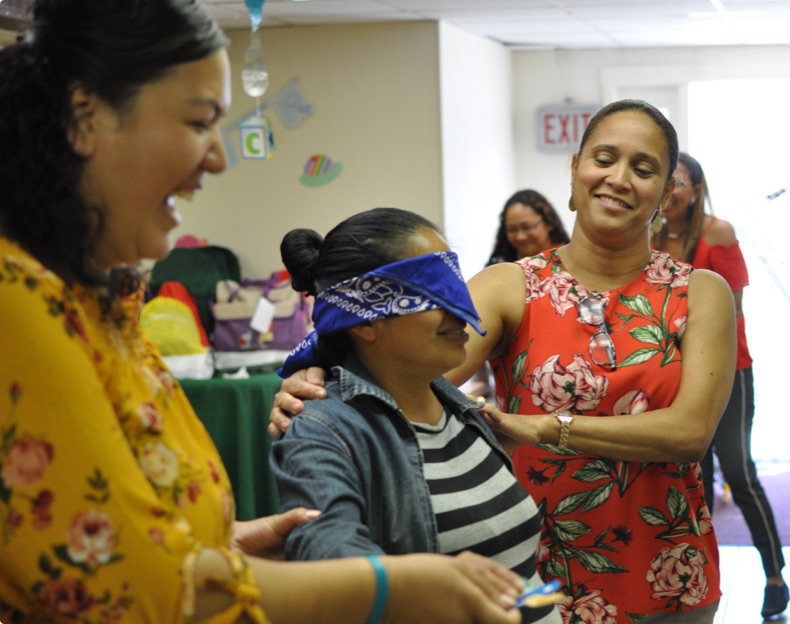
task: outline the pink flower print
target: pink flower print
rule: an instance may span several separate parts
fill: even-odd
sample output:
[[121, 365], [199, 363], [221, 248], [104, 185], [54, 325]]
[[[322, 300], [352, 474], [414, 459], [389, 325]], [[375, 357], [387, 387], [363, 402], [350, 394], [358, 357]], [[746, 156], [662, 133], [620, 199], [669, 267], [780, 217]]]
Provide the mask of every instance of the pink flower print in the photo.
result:
[[545, 280], [541, 286], [541, 291], [544, 296], [548, 295], [558, 317], [564, 317], [567, 310], [575, 307], [574, 300], [578, 298], [571, 292], [574, 282], [572, 276], [566, 271], [560, 271]]
[[525, 303], [528, 303], [538, 298], [541, 294], [541, 280], [539, 276], [531, 272], [527, 272], [525, 275]]
[[683, 339], [682, 338], [685, 332], [687, 319], [687, 315], [683, 315], [674, 320], [675, 329], [679, 339]]
[[195, 503], [201, 493], [201, 485], [196, 479], [192, 479], [189, 483], [187, 487], [188, 498], [191, 503]]
[[649, 283], [656, 284], [666, 284], [673, 288], [683, 287], [688, 285], [689, 277], [691, 273], [691, 266], [685, 263], [676, 264], [668, 254], [655, 254], [651, 262], [645, 270], [646, 278]]
[[581, 355], [576, 354], [572, 363], [566, 368], [559, 363], [559, 355], [550, 356], [544, 363], [533, 370], [530, 383], [533, 404], [542, 408], [545, 412], [549, 413], [559, 410], [577, 409], [583, 411], [595, 408], [605, 395], [608, 387], [608, 379], [604, 376], [595, 376], [588, 362]]
[[154, 544], [159, 545], [163, 544], [165, 541], [165, 534], [162, 528], [158, 527], [152, 527], [148, 529], [148, 534]]
[[643, 389], [636, 389], [628, 392], [618, 399], [613, 408], [613, 415], [622, 415], [643, 413], [649, 409], [650, 402], [649, 397]]
[[522, 268], [524, 274], [526, 287], [525, 300], [527, 303], [541, 296], [541, 278], [535, 272], [544, 268], [547, 264], [546, 259], [540, 256], [535, 257], [525, 258], [517, 262]]
[[651, 585], [654, 593], [652, 597], [656, 599], [663, 599], [668, 598], [672, 602], [678, 601], [687, 606], [694, 606], [698, 604], [708, 595], [708, 580], [704, 573], [703, 556], [699, 549], [685, 543], [662, 549], [651, 562], [651, 569], [647, 572], [646, 579]]
[[16, 510], [10, 507], [6, 519], [6, 523], [11, 527], [15, 528], [19, 528], [24, 522], [24, 516]]
[[51, 524], [53, 518], [50, 512], [51, 507], [54, 500], [54, 494], [49, 490], [42, 490], [32, 504], [31, 509], [31, 513], [33, 516], [32, 526], [38, 530], [47, 530]]
[[608, 603], [602, 595], [601, 590], [592, 590], [574, 599], [572, 596], [566, 596], [559, 602], [558, 606], [564, 622], [572, 621], [581, 624], [617, 624], [618, 608]]
[[39, 589], [38, 598], [45, 609], [59, 620], [62, 618], [77, 621], [80, 614], [89, 610], [94, 605], [94, 600], [80, 579], [51, 579], [44, 582]]
[[547, 413], [562, 409], [568, 409], [574, 404], [573, 387], [574, 379], [558, 361], [560, 355], [553, 355], [542, 364], [534, 369], [531, 375], [530, 388], [534, 405], [539, 406]]
[[572, 363], [567, 367], [567, 371], [573, 375], [575, 389], [574, 393], [576, 397], [575, 408], [580, 411], [587, 411], [595, 408], [606, 394], [608, 386], [608, 379], [604, 376], [595, 376], [589, 363], [585, 358], [578, 354], [576, 354]]
[[75, 515], [67, 532], [67, 547], [69, 555], [74, 562], [83, 563], [91, 567], [95, 567], [106, 564], [111, 558], [117, 545], [117, 536], [115, 527], [110, 517], [106, 514], [97, 510], [90, 510], [83, 512], [79, 512]]
[[18, 487], [27, 487], [35, 484], [43, 478], [54, 456], [54, 449], [50, 443], [40, 439], [30, 438], [25, 438], [16, 441], [10, 448], [0, 475], [7, 488]]
[[543, 256], [537, 255], [539, 256], [534, 256], [523, 259], [520, 263], [524, 267], [529, 267], [533, 272], [541, 270], [547, 266], [548, 262]]
[[163, 421], [162, 417], [155, 405], [151, 401], [140, 405], [138, 409], [138, 416], [144, 428], [154, 433], [159, 433], [162, 431]]

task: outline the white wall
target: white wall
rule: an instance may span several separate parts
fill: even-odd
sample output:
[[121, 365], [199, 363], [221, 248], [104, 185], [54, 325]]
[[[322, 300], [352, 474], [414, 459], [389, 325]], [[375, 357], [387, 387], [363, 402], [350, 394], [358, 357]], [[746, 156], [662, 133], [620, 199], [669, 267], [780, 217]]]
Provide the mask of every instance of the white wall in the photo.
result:
[[[686, 110], [687, 84], [693, 80], [790, 76], [790, 46], [742, 46], [738, 47], [701, 47], [697, 48], [555, 51], [514, 51], [513, 71], [517, 186], [521, 188], [531, 187], [544, 193], [559, 212], [568, 226], [572, 225], [572, 215], [567, 209], [570, 186], [569, 155], [546, 154], [537, 151], [534, 124], [535, 111], [540, 105], [561, 103], [568, 98], [579, 104], [597, 103], [601, 105], [623, 97], [638, 97], [670, 108], [670, 117], [678, 131], [681, 148], [687, 145], [687, 127]], [[727, 125], [741, 121], [729, 118], [722, 120], [722, 150], [727, 148]]]
[[467, 279], [484, 267], [492, 249], [501, 207], [515, 189], [512, 88], [512, 54], [500, 44], [468, 33], [443, 23], [440, 28], [440, 63], [443, 191], [444, 195], [444, 229], [451, 246], [459, 255], [463, 274]]

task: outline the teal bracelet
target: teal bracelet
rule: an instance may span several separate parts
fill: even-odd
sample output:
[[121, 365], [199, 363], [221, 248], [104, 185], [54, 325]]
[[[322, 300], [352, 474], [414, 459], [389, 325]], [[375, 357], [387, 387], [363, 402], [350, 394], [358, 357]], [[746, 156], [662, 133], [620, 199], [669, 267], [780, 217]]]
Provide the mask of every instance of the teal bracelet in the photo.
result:
[[374, 604], [371, 612], [365, 624], [378, 624], [381, 620], [387, 604], [389, 592], [388, 576], [385, 568], [378, 556], [372, 555], [367, 555], [366, 559], [370, 562], [374, 569], [376, 577], [376, 591]]

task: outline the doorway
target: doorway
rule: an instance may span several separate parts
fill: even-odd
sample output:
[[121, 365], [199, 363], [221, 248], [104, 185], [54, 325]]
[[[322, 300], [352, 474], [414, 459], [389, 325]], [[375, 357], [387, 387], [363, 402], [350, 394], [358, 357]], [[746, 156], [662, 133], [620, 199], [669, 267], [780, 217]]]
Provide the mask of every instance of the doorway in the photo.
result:
[[783, 435], [776, 434], [784, 430], [790, 417], [790, 408], [784, 395], [790, 348], [790, 268], [790, 159], [787, 154], [790, 143], [790, 118], [787, 114], [787, 103], [790, 99], [790, 79], [751, 79], [693, 82], [688, 85], [688, 151], [703, 165], [709, 187], [714, 213], [734, 225], [749, 271], [750, 285], [745, 289], [743, 304], [750, 350], [754, 361], [755, 397], [755, 420], [753, 429], [752, 448], [755, 460], [790, 460], [790, 451]]

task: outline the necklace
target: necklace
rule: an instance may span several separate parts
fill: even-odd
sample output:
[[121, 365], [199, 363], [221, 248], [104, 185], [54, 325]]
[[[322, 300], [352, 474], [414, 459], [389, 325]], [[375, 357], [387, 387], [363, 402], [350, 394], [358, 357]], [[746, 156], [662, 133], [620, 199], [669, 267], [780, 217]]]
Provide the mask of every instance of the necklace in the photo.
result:
[[667, 238], [672, 239], [677, 239], [686, 234], [686, 230], [680, 232], [674, 233], [667, 230], [666, 234]]

